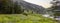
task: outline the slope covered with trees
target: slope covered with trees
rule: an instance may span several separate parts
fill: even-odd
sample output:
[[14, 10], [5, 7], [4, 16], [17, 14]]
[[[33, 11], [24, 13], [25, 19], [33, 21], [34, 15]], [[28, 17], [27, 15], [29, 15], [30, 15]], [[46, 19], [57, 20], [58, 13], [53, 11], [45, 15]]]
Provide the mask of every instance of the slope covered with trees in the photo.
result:
[[21, 10], [21, 6], [17, 4], [19, 3], [17, 2], [14, 3], [12, 0], [1, 0], [0, 5], [0, 14], [18, 14], [24, 12]]
[[26, 10], [32, 10], [34, 12], [41, 14], [46, 14], [46, 9], [44, 7], [34, 4], [24, 1], [20, 2], [20, 5], [26, 8], [23, 9]]

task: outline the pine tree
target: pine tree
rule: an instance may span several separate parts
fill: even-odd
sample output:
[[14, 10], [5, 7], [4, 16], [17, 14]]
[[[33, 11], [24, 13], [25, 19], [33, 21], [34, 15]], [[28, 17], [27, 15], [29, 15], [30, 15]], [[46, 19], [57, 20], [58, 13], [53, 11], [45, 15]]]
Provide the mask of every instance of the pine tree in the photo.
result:
[[60, 0], [54, 0], [50, 3], [54, 5], [51, 6], [51, 8], [49, 8], [52, 13], [55, 13], [53, 14], [54, 18], [58, 18], [55, 20], [59, 20], [57, 22], [59, 21], [59, 23], [60, 23], [59, 19], [60, 19]]
[[60, 1], [56, 0], [54, 0], [50, 3], [53, 5], [49, 8], [48, 7], [49, 11], [50, 11], [54, 13], [53, 15], [56, 16], [60, 16], [59, 13], [60, 15], [59, 11], [60, 13], [60, 4], [59, 6]]
[[17, 0], [14, 4], [14, 12], [15, 14], [19, 14], [23, 12], [21, 5], [20, 6]]
[[23, 12], [21, 9], [21, 6], [19, 4], [18, 6], [18, 2], [14, 2], [11, 0], [2, 0], [0, 3], [0, 13], [5, 14], [19, 14]]
[[7, 13], [9, 2], [11, 0], [1, 0], [0, 5], [0, 12], [3, 13]]

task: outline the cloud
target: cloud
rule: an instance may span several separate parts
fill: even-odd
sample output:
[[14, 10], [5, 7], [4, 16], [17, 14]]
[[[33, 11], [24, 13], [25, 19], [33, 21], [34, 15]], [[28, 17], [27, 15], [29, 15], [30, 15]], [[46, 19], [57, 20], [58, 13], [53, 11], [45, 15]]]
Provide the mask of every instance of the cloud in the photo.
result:
[[46, 8], [50, 7], [51, 6], [50, 1], [52, 0], [23, 0], [34, 4], [40, 5]]
[[40, 3], [38, 4], [46, 8], [47, 8], [51, 6], [51, 4], [47, 3]]

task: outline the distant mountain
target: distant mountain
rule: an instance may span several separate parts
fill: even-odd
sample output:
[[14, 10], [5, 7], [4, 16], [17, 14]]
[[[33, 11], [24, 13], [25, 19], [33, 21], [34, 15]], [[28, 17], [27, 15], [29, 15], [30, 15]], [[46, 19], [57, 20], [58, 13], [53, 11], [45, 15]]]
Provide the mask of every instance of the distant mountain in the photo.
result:
[[21, 4], [20, 5], [24, 7], [25, 10], [32, 10], [37, 13], [42, 14], [46, 14], [46, 9], [44, 7], [34, 4], [24, 1], [23, 1], [19, 3]]

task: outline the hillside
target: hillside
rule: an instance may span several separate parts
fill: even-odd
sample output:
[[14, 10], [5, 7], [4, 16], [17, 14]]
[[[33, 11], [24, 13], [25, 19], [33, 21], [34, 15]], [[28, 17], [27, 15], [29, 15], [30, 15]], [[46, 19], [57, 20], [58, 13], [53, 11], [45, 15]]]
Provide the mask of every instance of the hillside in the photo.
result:
[[46, 14], [46, 9], [43, 7], [35, 4], [29, 3], [25, 1], [21, 1], [23, 2], [20, 2], [20, 5], [24, 7], [23, 9], [26, 10], [32, 10], [34, 12], [41, 14]]

